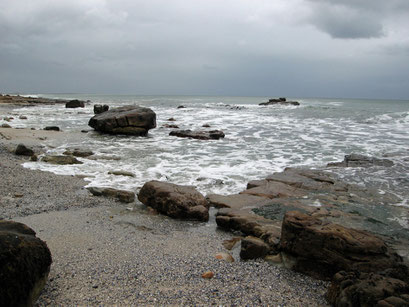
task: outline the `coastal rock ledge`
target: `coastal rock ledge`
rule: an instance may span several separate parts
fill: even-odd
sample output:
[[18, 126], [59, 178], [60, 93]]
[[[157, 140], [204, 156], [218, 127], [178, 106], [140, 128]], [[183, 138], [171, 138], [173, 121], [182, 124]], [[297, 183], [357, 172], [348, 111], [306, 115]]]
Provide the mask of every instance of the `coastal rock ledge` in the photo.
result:
[[45, 242], [37, 238], [34, 231], [30, 228], [23, 224], [11, 221], [0, 221], [0, 306], [33, 306], [37, 299], [47, 280], [49, 271], [52, 261], [51, 254]]
[[138, 106], [122, 106], [124, 107], [115, 108], [93, 116], [89, 121], [88, 125], [100, 132], [110, 134], [119, 134], [141, 136], [147, 136], [148, 130], [156, 127], [156, 114], [151, 109]]
[[149, 181], [142, 187], [138, 195], [138, 198], [142, 203], [155, 209], [159, 212], [168, 216], [179, 219], [183, 219], [203, 221], [208, 221], [209, 217], [209, 208], [208, 203], [203, 195], [197, 191], [193, 186], [185, 186], [169, 183], [157, 181]]

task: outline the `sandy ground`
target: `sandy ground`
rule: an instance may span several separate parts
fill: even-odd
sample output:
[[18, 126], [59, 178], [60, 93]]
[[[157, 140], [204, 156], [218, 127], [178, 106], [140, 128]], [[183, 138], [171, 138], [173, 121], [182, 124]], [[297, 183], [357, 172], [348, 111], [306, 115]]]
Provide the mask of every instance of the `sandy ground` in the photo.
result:
[[[153, 214], [138, 202], [125, 205], [110, 199], [91, 196], [83, 187], [85, 183], [82, 179], [70, 176], [59, 176], [49, 173], [25, 169], [20, 165], [28, 158], [18, 157], [10, 152], [16, 144], [23, 143], [39, 148], [57, 143], [73, 136], [68, 133], [6, 128], [0, 130], [0, 167], [1, 173], [0, 196], [0, 218], [10, 219], [24, 223], [33, 228], [41, 239], [47, 242], [52, 254], [53, 262], [48, 282], [37, 303], [40, 306], [95, 305], [115, 305], [130, 306], [165, 305], [310, 306], [327, 306], [324, 296], [327, 284], [260, 260], [241, 262], [238, 256], [239, 245], [232, 252], [236, 262], [230, 263], [215, 259], [215, 253], [226, 252], [221, 243], [235, 235], [217, 229], [214, 219], [214, 210], [210, 222], [206, 223], [180, 221]], [[215, 275], [212, 279], [204, 279], [200, 276], [207, 271], [213, 271]]]

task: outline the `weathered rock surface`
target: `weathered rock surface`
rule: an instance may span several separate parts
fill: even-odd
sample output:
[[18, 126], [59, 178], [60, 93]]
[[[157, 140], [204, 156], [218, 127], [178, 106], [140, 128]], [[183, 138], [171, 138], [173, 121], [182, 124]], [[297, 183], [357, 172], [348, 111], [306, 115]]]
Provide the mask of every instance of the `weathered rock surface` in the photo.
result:
[[262, 240], [258, 238], [250, 236], [247, 236], [241, 240], [241, 248], [240, 255], [241, 259], [247, 260], [248, 259], [253, 259], [262, 258], [266, 256], [269, 250], [269, 246]]
[[28, 156], [32, 156], [34, 155], [34, 151], [30, 148], [27, 147], [23, 144], [18, 144], [18, 145], [15, 150], [15, 154], [18, 155]]
[[50, 267], [52, 261], [51, 254], [45, 242], [36, 237], [34, 231], [30, 228], [23, 224], [10, 221], [0, 221], [0, 306], [33, 306], [47, 280]]
[[65, 155], [79, 157], [88, 157], [93, 155], [94, 154], [91, 150], [78, 148], [67, 148], [67, 149], [63, 154]]
[[168, 134], [171, 136], [175, 136], [180, 137], [197, 139], [204, 140], [217, 140], [225, 137], [225, 135], [222, 131], [218, 130], [204, 131], [181, 130], [174, 130], [176, 131], [172, 131]]
[[138, 198], [142, 203], [155, 209], [159, 212], [174, 218], [183, 219], [189, 219], [203, 221], [208, 221], [209, 217], [208, 208], [208, 204], [204, 196], [191, 186], [184, 186], [158, 181], [151, 181], [144, 184], [138, 195]]
[[84, 163], [80, 161], [75, 158], [76, 157], [64, 155], [62, 156], [55, 155], [51, 155], [49, 156], [45, 156], [40, 160], [47, 163], [48, 163], [60, 165], [82, 164]]
[[270, 98], [268, 102], [263, 102], [258, 105], [262, 105], [264, 106], [268, 105], [278, 105], [276, 104], [283, 105], [292, 105], [296, 106], [300, 105], [300, 103], [296, 101], [287, 101], [286, 98], [282, 97], [277, 99], [275, 98], [271, 99]]
[[294, 270], [322, 279], [329, 279], [336, 273], [342, 270], [348, 270], [364, 272], [378, 272], [386, 269], [395, 267], [403, 263], [402, 258], [388, 249], [384, 241], [368, 232], [344, 227], [340, 225], [323, 221], [315, 217], [301, 213], [297, 211], [291, 211], [286, 213], [283, 221], [280, 246], [282, 252], [290, 255], [296, 261], [291, 265]]
[[74, 99], [76, 100], [71, 100], [67, 102], [66, 101], [65, 107], [68, 108], [80, 108], [78, 107], [84, 108], [85, 106], [85, 102], [80, 100]]
[[326, 166], [331, 167], [368, 167], [377, 166], [390, 167], [394, 165], [394, 162], [388, 159], [381, 159], [374, 157], [366, 156], [358, 154], [352, 154], [348, 155], [345, 155], [344, 159], [342, 162], [338, 162], [330, 163]]
[[88, 124], [97, 131], [110, 134], [120, 134], [142, 136], [147, 136], [148, 130], [156, 127], [156, 114], [151, 109], [138, 106], [125, 106], [123, 107], [115, 108], [96, 115], [90, 119]]
[[86, 188], [95, 196], [102, 196], [115, 198], [122, 202], [126, 203], [130, 203], [135, 201], [135, 193], [131, 192], [132, 191], [120, 190], [112, 188], [91, 187]]
[[[409, 284], [398, 277], [394, 276], [387, 272], [382, 272], [379, 274], [355, 272], [349, 272], [341, 271], [334, 275], [332, 282], [327, 294], [328, 301], [334, 306], [362, 306], [366, 307], [379, 306], [409, 306]], [[400, 272], [408, 272], [407, 267], [399, 267]]]
[[100, 114], [109, 110], [109, 106], [107, 105], [96, 104], [95, 106], [94, 104], [94, 114]]

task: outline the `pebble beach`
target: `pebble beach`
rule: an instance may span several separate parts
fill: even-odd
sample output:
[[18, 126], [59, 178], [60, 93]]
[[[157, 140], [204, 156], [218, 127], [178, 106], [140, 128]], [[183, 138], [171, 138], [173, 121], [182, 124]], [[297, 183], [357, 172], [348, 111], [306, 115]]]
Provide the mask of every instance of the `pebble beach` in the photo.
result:
[[[0, 164], [2, 176], [0, 188], [1, 218], [24, 223], [36, 231], [38, 237], [45, 241], [50, 249], [53, 259], [49, 279], [37, 302], [37, 306], [98, 305], [144, 306], [149, 305], [187, 305], [206, 306], [210, 305], [235, 306], [328, 306], [324, 296], [328, 284], [261, 260], [241, 261], [239, 257], [239, 244], [232, 251], [227, 251], [221, 243], [238, 235], [217, 229], [212, 210], [209, 223], [180, 221], [152, 213], [142, 203], [123, 204], [112, 199], [92, 196], [84, 187], [86, 182], [75, 176], [62, 176], [40, 171], [26, 169], [21, 166], [28, 158], [16, 156], [11, 152], [25, 134], [31, 133], [31, 143], [39, 152], [42, 145], [35, 146], [35, 142], [41, 137], [54, 144], [69, 136], [62, 132], [58, 134], [50, 132], [8, 128], [1, 130], [0, 147]], [[216, 259], [215, 255], [221, 252], [230, 252], [236, 260], [232, 263]], [[203, 278], [202, 274], [209, 271], [215, 275], [210, 279]]]

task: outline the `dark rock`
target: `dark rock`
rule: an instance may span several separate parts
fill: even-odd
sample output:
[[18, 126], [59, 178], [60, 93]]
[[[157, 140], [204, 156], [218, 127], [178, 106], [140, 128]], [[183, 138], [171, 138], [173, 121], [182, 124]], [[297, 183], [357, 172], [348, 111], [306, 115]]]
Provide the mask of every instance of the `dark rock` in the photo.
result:
[[9, 124], [5, 123], [4, 123], [0, 126], [3, 128], [11, 128], [11, 126]]
[[221, 131], [217, 130], [207, 131], [200, 131], [182, 130], [178, 130], [176, 131], [171, 131], [169, 135], [172, 136], [182, 137], [189, 138], [205, 140], [215, 140], [226, 137], [225, 136], [225, 134]]
[[33, 154], [30, 158], [30, 160], [34, 162], [38, 161], [38, 158], [36, 154]]
[[211, 126], [208, 124], [203, 124], [202, 127], [206, 128], [210, 128]]
[[366, 167], [379, 166], [390, 167], [394, 165], [393, 161], [386, 159], [381, 159], [373, 157], [366, 156], [358, 154], [351, 154], [349, 155], [345, 155], [344, 160], [341, 162], [330, 163], [326, 166], [331, 167]]
[[34, 154], [34, 151], [32, 149], [28, 148], [23, 144], [19, 144], [16, 149], [15, 152], [16, 155], [31, 156], [35, 155]]
[[107, 105], [96, 104], [95, 106], [94, 104], [94, 114], [100, 114], [109, 110], [109, 106]]
[[287, 101], [286, 98], [282, 97], [281, 98], [275, 99], [270, 99], [268, 100], [270, 101], [261, 103], [258, 105], [265, 105], [263, 106], [270, 105], [278, 105], [276, 104], [283, 105], [288, 105], [299, 106], [300, 104], [299, 102], [295, 101]]
[[168, 118], [167, 121], [176, 121], [176, 119], [172, 117], [173, 118]]
[[334, 275], [330, 286], [327, 293], [328, 301], [334, 306], [392, 306], [409, 306], [409, 284], [405, 281], [388, 276], [382, 273], [378, 274], [357, 272], [349, 272], [341, 271]]
[[34, 231], [30, 228], [23, 224], [10, 221], [0, 221], [0, 306], [33, 306], [39, 295], [47, 280], [50, 267], [52, 261], [51, 254], [45, 242], [36, 237]]
[[181, 105], [177, 107], [177, 109], [181, 109], [186, 108], [185, 106]]
[[138, 195], [138, 198], [142, 203], [155, 209], [159, 212], [174, 218], [183, 219], [190, 219], [202, 221], [208, 221], [209, 217], [208, 208], [208, 204], [204, 196], [200, 193], [192, 186], [184, 186], [158, 181], [151, 181], [144, 184]]
[[129, 203], [134, 202], [135, 198], [135, 194], [133, 192], [124, 190], [121, 190], [110, 188], [90, 187], [86, 188], [95, 196], [102, 196], [115, 198], [122, 202], [127, 203]]
[[65, 107], [68, 108], [79, 108], [79, 107], [83, 108], [85, 107], [85, 103], [86, 102], [82, 101], [75, 99], [76, 100], [71, 100], [67, 102], [66, 103]]
[[40, 160], [47, 163], [48, 163], [60, 165], [82, 164], [84, 163], [80, 161], [75, 158], [76, 157], [70, 156], [65, 156], [67, 155], [61, 156], [55, 156], [49, 155], [51, 156], [45, 156]]
[[178, 125], [170, 124], [165, 124], [161, 127], [168, 128], [174, 128], [179, 129], [179, 126]]
[[60, 128], [56, 126], [47, 126], [42, 130], [55, 131], [60, 131]]
[[269, 250], [269, 246], [262, 240], [258, 238], [250, 236], [247, 236], [241, 240], [241, 248], [240, 255], [241, 259], [247, 260], [248, 259], [253, 259], [262, 258], [266, 256]]
[[21, 115], [20, 114], [19, 119], [24, 120], [28, 119], [27, 116]]
[[137, 106], [125, 106], [123, 107], [115, 108], [94, 116], [90, 120], [88, 124], [97, 131], [110, 134], [120, 134], [142, 136], [147, 136], [148, 130], [156, 127], [156, 114], [151, 109]]
[[295, 211], [291, 211], [286, 213], [283, 221], [280, 245], [281, 250], [292, 257], [296, 262], [291, 266], [295, 270], [317, 278], [329, 280], [336, 272], [343, 270], [355, 270], [363, 272], [378, 272], [386, 269], [395, 267], [403, 263], [402, 258], [388, 248], [383, 240], [375, 236], [368, 232], [344, 227], [340, 225], [322, 221], [318, 218]]

